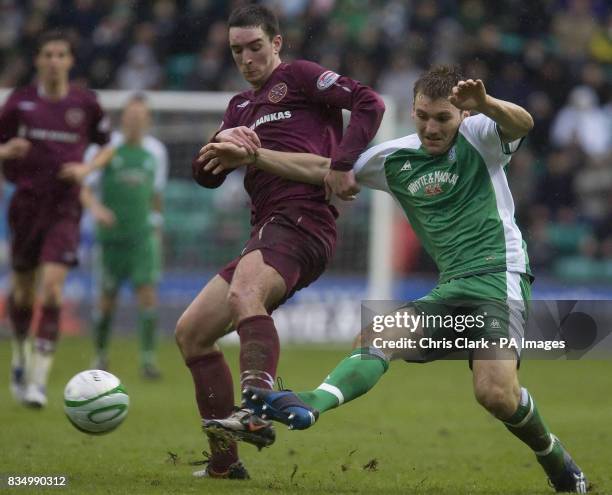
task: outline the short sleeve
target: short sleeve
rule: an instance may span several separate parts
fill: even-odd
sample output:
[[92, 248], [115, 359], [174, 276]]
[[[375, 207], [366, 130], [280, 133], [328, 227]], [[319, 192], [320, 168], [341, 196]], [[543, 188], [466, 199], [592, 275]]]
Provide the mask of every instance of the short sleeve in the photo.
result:
[[147, 136], [145, 139], [145, 148], [154, 156], [156, 164], [154, 183], [154, 188], [156, 192], [162, 192], [166, 187], [169, 170], [167, 149], [162, 142], [152, 136]]
[[353, 169], [355, 173], [355, 177], [358, 183], [370, 188], [387, 192], [390, 192], [385, 173], [385, 162], [388, 155], [388, 143], [382, 143], [372, 147], [361, 154], [355, 163]]
[[89, 136], [90, 142], [100, 145], [104, 145], [109, 142], [111, 127], [110, 120], [101, 107], [97, 100], [95, 97], [92, 103]]
[[467, 117], [462, 123], [460, 127], [460, 131], [466, 138], [478, 151], [485, 160], [488, 165], [494, 165], [505, 166], [510, 160], [513, 153], [517, 151], [522, 142], [523, 138], [507, 143], [502, 142], [499, 128], [493, 120], [483, 114]]
[[86, 176], [84, 180], [84, 185], [88, 187], [93, 189], [97, 188], [100, 182], [102, 175], [102, 171], [100, 170], [95, 170], [95, 171]]

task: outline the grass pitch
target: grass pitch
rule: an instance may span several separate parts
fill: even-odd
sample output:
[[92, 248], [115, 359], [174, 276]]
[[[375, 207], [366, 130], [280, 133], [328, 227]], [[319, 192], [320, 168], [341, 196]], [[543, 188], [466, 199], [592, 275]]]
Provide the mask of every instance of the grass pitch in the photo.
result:
[[[68, 476], [66, 488], [9, 488], [0, 484], [0, 492], [12, 493], [145, 494], [235, 493], [240, 494], [326, 494], [330, 493], [397, 494], [540, 494], [552, 493], [532, 453], [475, 403], [472, 397], [470, 372], [465, 362], [441, 362], [424, 365], [394, 363], [379, 385], [365, 397], [326, 415], [309, 431], [289, 432], [280, 424], [276, 444], [260, 452], [245, 444], [240, 453], [252, 476], [250, 482], [192, 479], [190, 462], [202, 459], [201, 451], [207, 448], [200, 431], [190, 375], [173, 343], [164, 341], [159, 351], [165, 379], [158, 383], [143, 382], [138, 375], [136, 341], [116, 338], [111, 349], [111, 371], [122, 379], [131, 397], [130, 413], [121, 428], [105, 436], [92, 437], [76, 431], [64, 416], [61, 397], [64, 385], [76, 372], [86, 369], [92, 355], [89, 340], [69, 337], [61, 341], [50, 385], [50, 407], [41, 411], [28, 410], [14, 403], [9, 395], [7, 378], [11, 352], [8, 341], [0, 341], [0, 447], [0, 477], [12, 474]], [[612, 494], [612, 361], [529, 361], [522, 363], [521, 382], [528, 387], [553, 431], [562, 439], [595, 486], [595, 493]], [[313, 388], [348, 351], [348, 347], [309, 347], [285, 347], [278, 370], [288, 387], [295, 389]], [[237, 348], [224, 349], [234, 372], [237, 364]]]

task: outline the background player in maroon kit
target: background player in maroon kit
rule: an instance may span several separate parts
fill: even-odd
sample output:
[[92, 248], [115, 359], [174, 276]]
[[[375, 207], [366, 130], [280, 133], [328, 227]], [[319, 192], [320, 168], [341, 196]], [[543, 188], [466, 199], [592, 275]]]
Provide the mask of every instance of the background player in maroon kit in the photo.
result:
[[[241, 347], [240, 356], [241, 386], [252, 385], [269, 388], [273, 386], [279, 354], [278, 336], [270, 313], [295, 292], [316, 280], [324, 270], [334, 251], [336, 237], [335, 210], [327, 203], [324, 187], [289, 181], [252, 166], [248, 166], [244, 184], [252, 203], [252, 234], [241, 255], [226, 266], [208, 283], [179, 319], [176, 330], [177, 342], [193, 377], [199, 411], [206, 428], [214, 427], [223, 418], [240, 426], [247, 435], [251, 425], [246, 411], [231, 412], [234, 405], [233, 382], [229, 369], [216, 341], [234, 327], [238, 330]], [[342, 197], [348, 198], [357, 191], [352, 175], [346, 172], [377, 132], [385, 108], [379, 96], [369, 88], [311, 62], [282, 63], [279, 56], [282, 40], [275, 15], [263, 6], [250, 5], [234, 10], [229, 19], [229, 42], [236, 65], [253, 89], [235, 96], [229, 103], [220, 129], [212, 141], [235, 143], [254, 152], [260, 145], [271, 150], [313, 153], [332, 158], [332, 171], [327, 186]], [[195, 474], [215, 477], [246, 478], [248, 474], [238, 459], [236, 445], [231, 441], [221, 449], [214, 437], [210, 439], [212, 455], [207, 469]], [[204, 187], [219, 187], [229, 171], [216, 175], [202, 169], [206, 163], [194, 161], [194, 178]], [[341, 108], [352, 110], [349, 126], [343, 137]]]
[[[61, 32], [51, 32], [42, 36], [35, 59], [37, 74], [36, 84], [15, 90], [8, 98], [0, 114], [0, 139], [5, 177], [17, 186], [9, 207], [8, 220], [11, 239], [11, 282], [8, 300], [8, 315], [14, 331], [11, 390], [16, 399], [34, 407], [43, 407], [47, 401], [45, 388], [59, 331], [59, 316], [64, 282], [69, 268], [76, 265], [81, 209], [79, 201], [80, 183], [87, 174], [104, 165], [109, 149], [103, 148], [89, 165], [81, 163], [86, 146], [91, 142], [106, 144], [108, 140], [108, 122], [93, 92], [69, 85], [69, 72], [74, 62], [69, 41]], [[30, 361], [26, 369], [26, 339], [31, 321], [38, 280], [40, 280], [42, 311]]]

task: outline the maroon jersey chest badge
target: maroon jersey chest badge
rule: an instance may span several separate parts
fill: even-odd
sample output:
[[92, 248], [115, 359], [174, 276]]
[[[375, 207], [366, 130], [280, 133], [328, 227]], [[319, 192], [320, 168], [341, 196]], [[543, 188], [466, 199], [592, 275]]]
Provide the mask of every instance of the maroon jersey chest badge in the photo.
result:
[[268, 94], [268, 97], [271, 103], [277, 103], [280, 101], [287, 95], [288, 88], [285, 82], [274, 85], [270, 90]]
[[68, 109], [65, 114], [65, 119], [68, 125], [72, 127], [78, 127], [83, 124], [85, 118], [85, 114], [83, 110], [79, 108], [74, 107]]

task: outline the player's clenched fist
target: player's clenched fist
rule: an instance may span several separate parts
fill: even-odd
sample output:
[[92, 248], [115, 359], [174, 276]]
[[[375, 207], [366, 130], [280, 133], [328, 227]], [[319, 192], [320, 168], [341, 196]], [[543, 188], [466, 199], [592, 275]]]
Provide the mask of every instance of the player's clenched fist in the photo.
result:
[[243, 147], [252, 153], [255, 153], [257, 149], [261, 147], [261, 143], [256, 133], [248, 127], [243, 126], [233, 128], [229, 128], [219, 132], [215, 137], [215, 141], [221, 143], [225, 142], [234, 144], [234, 145]]
[[325, 179], [326, 198], [329, 199], [332, 193], [338, 196], [340, 199], [348, 201], [355, 199], [355, 195], [361, 190], [357, 183], [353, 171], [342, 171], [330, 170]]

